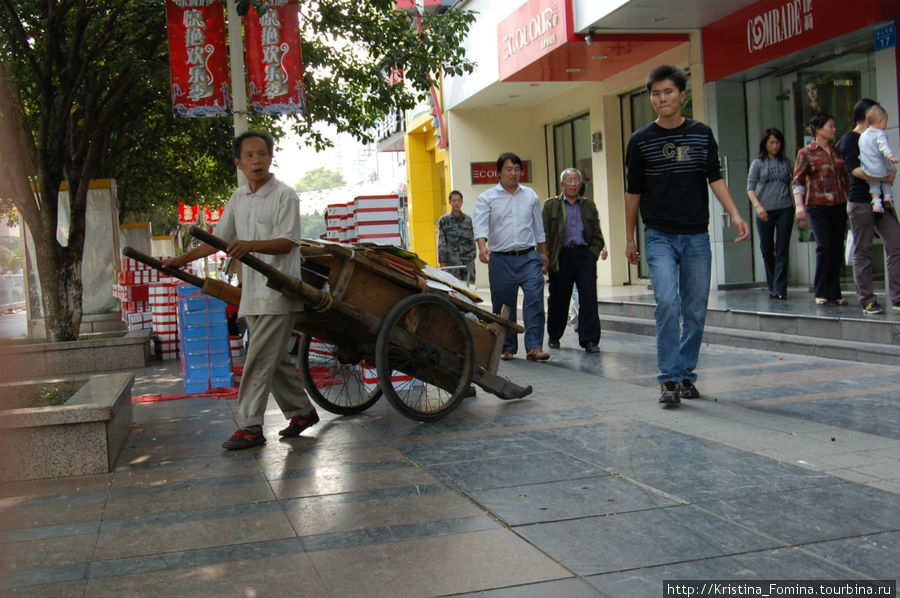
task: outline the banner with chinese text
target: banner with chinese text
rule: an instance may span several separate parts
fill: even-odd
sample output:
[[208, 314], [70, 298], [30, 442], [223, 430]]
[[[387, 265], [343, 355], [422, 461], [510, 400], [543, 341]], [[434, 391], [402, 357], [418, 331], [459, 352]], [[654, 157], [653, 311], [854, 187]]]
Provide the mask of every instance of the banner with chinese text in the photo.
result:
[[223, 3], [218, 0], [166, 0], [166, 8], [173, 109], [176, 116], [187, 117], [230, 116], [229, 77], [227, 62], [227, 52]]
[[268, 8], [263, 16], [259, 17], [255, 9], [251, 9], [245, 19], [245, 38], [248, 76], [249, 108], [251, 113], [276, 115], [286, 113], [305, 113], [305, 96], [303, 82], [302, 51], [301, 53], [297, 0], [265, 0]]

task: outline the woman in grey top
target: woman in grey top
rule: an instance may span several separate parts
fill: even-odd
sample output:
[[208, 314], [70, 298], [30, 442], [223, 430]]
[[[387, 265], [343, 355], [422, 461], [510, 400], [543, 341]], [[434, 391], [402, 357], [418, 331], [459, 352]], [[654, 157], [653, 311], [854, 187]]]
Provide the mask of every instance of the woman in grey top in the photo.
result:
[[791, 192], [793, 165], [784, 155], [784, 136], [778, 128], [768, 128], [760, 140], [758, 155], [751, 164], [748, 177], [747, 194], [756, 211], [756, 221], [762, 256], [765, 267], [768, 290], [771, 298], [782, 300], [787, 299], [788, 267], [788, 252], [794, 217], [794, 204]]

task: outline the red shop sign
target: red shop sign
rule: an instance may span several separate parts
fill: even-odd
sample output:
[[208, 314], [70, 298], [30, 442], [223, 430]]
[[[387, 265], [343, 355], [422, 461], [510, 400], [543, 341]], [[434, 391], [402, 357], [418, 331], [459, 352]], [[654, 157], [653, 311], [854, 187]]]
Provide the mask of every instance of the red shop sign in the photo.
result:
[[255, 9], [250, 10], [245, 20], [245, 37], [248, 73], [249, 96], [248, 101], [251, 113], [274, 115], [288, 113], [302, 113], [306, 111], [297, 0], [266, 0], [267, 12], [260, 18]]
[[[483, 185], [494, 185], [499, 183], [496, 167], [496, 161], [491, 162], [476, 162], [470, 163], [471, 184], [476, 184]], [[520, 183], [531, 183], [530, 170], [530, 160], [523, 160], [523, 166], [522, 175], [520, 178]]]
[[852, 6], [841, 0], [762, 0], [702, 28], [704, 75], [706, 81], [714, 81], [730, 75], [877, 23], [894, 15], [887, 15], [887, 3], [880, 0], [856, 0]]
[[184, 117], [226, 116], [230, 114], [229, 82], [223, 4], [218, 0], [166, 0], [166, 11], [170, 64], [172, 104], [175, 115]]

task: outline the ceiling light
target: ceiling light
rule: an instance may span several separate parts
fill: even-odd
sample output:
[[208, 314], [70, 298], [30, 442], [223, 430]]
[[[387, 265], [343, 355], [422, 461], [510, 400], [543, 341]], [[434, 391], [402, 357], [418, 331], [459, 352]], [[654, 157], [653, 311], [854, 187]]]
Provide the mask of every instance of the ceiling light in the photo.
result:
[[609, 57], [608, 56], [604, 54], [600, 54], [592, 56], [592, 59], [599, 60], [605, 59]]
[[581, 69], [576, 67], [572, 67], [574, 68], [568, 68], [567, 67], [566, 72], [571, 73], [576, 73], [581, 71]]
[[669, 21], [669, 18], [664, 16], [660, 16], [662, 17], [655, 17], [651, 19], [651, 22], [655, 24], [660, 24], [665, 23]]

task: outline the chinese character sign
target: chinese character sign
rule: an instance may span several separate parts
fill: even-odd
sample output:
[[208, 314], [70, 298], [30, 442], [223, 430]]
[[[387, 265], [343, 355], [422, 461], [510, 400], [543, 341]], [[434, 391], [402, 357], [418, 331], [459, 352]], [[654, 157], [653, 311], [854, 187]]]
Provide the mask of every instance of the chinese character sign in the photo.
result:
[[300, 113], [305, 112], [305, 101], [297, 0], [266, 0], [267, 11], [261, 18], [255, 10], [250, 10], [245, 20], [245, 35], [248, 75], [249, 96], [248, 101], [251, 113], [264, 114]]
[[195, 224], [198, 222], [199, 210], [197, 206], [186, 205], [183, 201], [178, 201], [178, 224]]
[[225, 36], [225, 25], [223, 5], [217, 0], [166, 0], [166, 7], [173, 108], [176, 116], [189, 117], [212, 116], [227, 116], [230, 112], [229, 85]]

